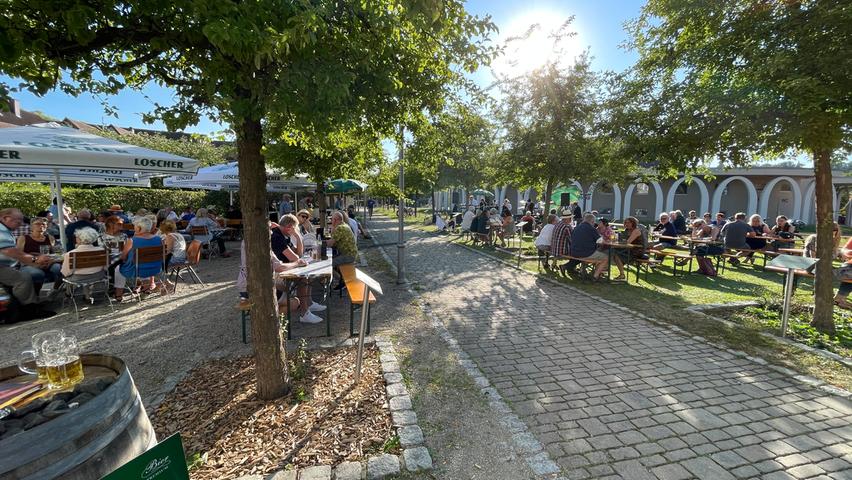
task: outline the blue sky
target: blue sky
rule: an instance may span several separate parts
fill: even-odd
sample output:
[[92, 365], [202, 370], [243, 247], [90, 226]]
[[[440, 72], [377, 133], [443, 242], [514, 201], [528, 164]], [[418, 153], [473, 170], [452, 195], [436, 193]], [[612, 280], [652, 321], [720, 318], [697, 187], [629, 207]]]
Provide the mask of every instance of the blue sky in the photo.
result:
[[[467, 3], [468, 12], [478, 15], [490, 14], [500, 30], [498, 42], [509, 35], [521, 34], [531, 23], [540, 23], [546, 28], [559, 24], [572, 15], [576, 16], [572, 28], [578, 35], [568, 44], [568, 50], [575, 52], [588, 48], [593, 56], [593, 67], [598, 70], [623, 70], [631, 64], [635, 57], [618, 47], [627, 38], [622, 26], [624, 22], [637, 16], [643, 2], [636, 0], [560, 1], [474, 0]], [[95, 124], [110, 123], [126, 127], [166, 129], [162, 124], [147, 125], [142, 122], [141, 114], [152, 110], [154, 101], [166, 104], [170, 103], [171, 91], [152, 84], [142, 92], [128, 90], [106, 100], [119, 110], [118, 118], [109, 117], [104, 113], [101, 100], [85, 94], [75, 98], [57, 91], [49, 93], [41, 98], [28, 93], [18, 93], [14, 95], [26, 110], [36, 110], [60, 119], [67, 117]], [[222, 126], [204, 118], [198, 125], [185, 129], [190, 132], [210, 133], [222, 130]], [[488, 72], [480, 71], [473, 78], [484, 87], [493, 80]], [[524, 57], [535, 56], [538, 50], [535, 45], [525, 51]], [[16, 85], [21, 82], [1, 75], [0, 80]]]

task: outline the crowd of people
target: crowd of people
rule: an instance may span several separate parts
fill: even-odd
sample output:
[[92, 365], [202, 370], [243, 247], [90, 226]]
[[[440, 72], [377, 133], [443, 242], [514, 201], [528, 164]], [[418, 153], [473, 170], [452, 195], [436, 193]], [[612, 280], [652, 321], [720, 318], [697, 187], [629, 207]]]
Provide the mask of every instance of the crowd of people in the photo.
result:
[[[31, 218], [26, 217], [19, 208], [0, 209], [0, 286], [8, 290], [24, 317], [39, 318], [55, 314], [45, 306], [55, 300], [64, 292], [63, 278], [85, 283], [109, 276], [114, 288], [112, 295], [116, 301], [121, 301], [127, 289], [145, 292], [173, 289], [168, 281], [156, 286], [153, 276], [163, 270], [186, 261], [187, 239], [199, 240], [203, 244], [217, 243], [220, 256], [229, 256], [221, 233], [225, 230], [213, 207], [195, 209], [187, 206], [180, 215], [169, 206], [150, 211], [143, 208], [132, 214], [125, 213], [119, 204], [95, 214], [84, 207], [74, 214], [66, 207], [62, 210], [65, 238], [65, 244], [60, 243], [59, 210], [54, 199], [53, 205]], [[106, 250], [110, 253], [103, 267], [76, 268], [71, 259], [78, 253]], [[140, 247], [164, 247], [165, 261], [138, 264], [135, 260], [135, 253]], [[221, 219], [237, 219], [242, 216], [237, 208], [231, 207]], [[192, 227], [204, 227], [206, 235], [196, 236], [187, 234]], [[43, 286], [49, 282], [53, 286], [44, 300], [40, 295]], [[146, 279], [137, 285], [127, 285], [127, 279]], [[90, 301], [90, 291], [85, 291], [84, 297]]]
[[[504, 201], [502, 211], [498, 213], [497, 207], [470, 197], [464, 213], [452, 215], [446, 225], [449, 230], [459, 226], [462, 232], [470, 234], [475, 241], [488, 245], [505, 244], [505, 238], [522, 232], [534, 235], [534, 244], [540, 255], [555, 258], [572, 257], [568, 262], [560, 267], [565, 272], [574, 272], [580, 263], [593, 265], [592, 277], [599, 280], [612, 264], [618, 269], [619, 274], [614, 280], [625, 279], [624, 265], [630, 259], [647, 259], [667, 249], [686, 250], [697, 260], [699, 272], [709, 275], [716, 275], [713, 263], [707, 258], [727, 253], [725, 260], [734, 265], [744, 262], [754, 263], [756, 253], [761, 252], [767, 255], [786, 253], [816, 258], [817, 234], [805, 237], [798, 232], [793, 222], [784, 215], [779, 215], [770, 227], [759, 214], [747, 215], [741, 211], [729, 217], [723, 212], [714, 213], [706, 212], [700, 216], [693, 210], [685, 214], [680, 210], [659, 213], [657, 224], [645, 226], [635, 217], [626, 217], [618, 232], [613, 229], [608, 219], [593, 211], [583, 213], [576, 201], [561, 209], [552, 209], [548, 215], [538, 215], [532, 210], [526, 210], [518, 219], [523, 228], [515, 228], [515, 216], [511, 214], [511, 202]], [[852, 278], [852, 239], [841, 249], [840, 226], [835, 222], [831, 241], [835, 259], [845, 263], [834, 273], [838, 279]], [[847, 307], [846, 297], [852, 289], [842, 282], [836, 303]], [[804, 249], [795, 249], [797, 238], [804, 238]], [[690, 256], [680, 255], [674, 262], [688, 262]], [[614, 244], [620, 247], [610, 252], [606, 251]]]

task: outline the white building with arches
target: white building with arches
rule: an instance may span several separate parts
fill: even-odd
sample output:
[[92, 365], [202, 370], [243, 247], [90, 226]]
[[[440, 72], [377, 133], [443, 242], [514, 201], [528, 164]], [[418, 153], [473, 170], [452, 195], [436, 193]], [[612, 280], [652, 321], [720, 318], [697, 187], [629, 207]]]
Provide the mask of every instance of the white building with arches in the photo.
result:
[[[618, 220], [633, 215], [644, 222], [654, 220], [661, 211], [682, 210], [685, 214], [694, 209], [700, 217], [705, 212], [721, 212], [729, 216], [741, 211], [749, 215], [757, 213], [771, 225], [779, 214], [811, 224], [815, 223], [815, 180], [812, 168], [755, 167], [747, 169], [713, 169], [710, 176], [681, 177], [644, 183], [638, 179], [620, 186], [598, 182], [587, 183], [571, 182], [585, 194], [582, 204], [584, 211], [596, 210], [602, 215]], [[842, 213], [849, 215], [845, 210], [852, 191], [852, 177], [836, 170], [833, 174], [833, 206], [835, 218]], [[509, 199], [515, 210], [519, 211], [528, 200], [537, 201], [542, 197], [534, 189], [517, 189], [511, 186], [493, 188], [497, 200]], [[461, 205], [466, 197], [461, 190], [447, 191], [441, 198], [440, 208], [451, 208], [454, 203]]]

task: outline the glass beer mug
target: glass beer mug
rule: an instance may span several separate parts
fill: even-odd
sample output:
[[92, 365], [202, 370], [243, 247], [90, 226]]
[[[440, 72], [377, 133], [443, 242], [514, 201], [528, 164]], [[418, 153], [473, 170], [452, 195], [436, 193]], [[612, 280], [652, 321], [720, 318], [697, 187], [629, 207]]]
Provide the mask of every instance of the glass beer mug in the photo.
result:
[[54, 389], [69, 388], [83, 380], [83, 368], [80, 356], [80, 350], [76, 337], [72, 336], [65, 336], [56, 342], [50, 341], [44, 343], [42, 348], [45, 355], [47, 366], [47, 372], [48, 388]]
[[[37, 375], [40, 382], [48, 383], [46, 357], [43, 350], [43, 345], [48, 342], [54, 343], [60, 341], [65, 335], [63, 330], [50, 330], [33, 335], [31, 342], [32, 348], [24, 351], [20, 355], [18, 359], [18, 367], [22, 372]], [[34, 364], [34, 370], [25, 364]]]

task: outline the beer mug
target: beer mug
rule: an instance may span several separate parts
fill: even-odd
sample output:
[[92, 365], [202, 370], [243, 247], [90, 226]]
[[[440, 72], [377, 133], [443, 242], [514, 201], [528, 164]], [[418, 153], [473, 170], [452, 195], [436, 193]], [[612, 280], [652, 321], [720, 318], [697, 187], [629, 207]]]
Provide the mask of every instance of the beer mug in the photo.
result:
[[83, 380], [83, 370], [78, 343], [76, 337], [72, 336], [65, 336], [58, 340], [53, 340], [44, 342], [42, 348], [45, 357], [48, 388], [53, 389], [60, 389], [72, 387]]
[[[47, 370], [47, 361], [43, 349], [44, 343], [54, 343], [58, 342], [65, 337], [64, 330], [50, 330], [33, 335], [31, 341], [32, 348], [24, 351], [20, 355], [18, 359], [18, 367], [23, 373], [36, 374], [41, 382], [48, 383]], [[31, 362], [36, 367], [33, 369], [24, 365]]]

